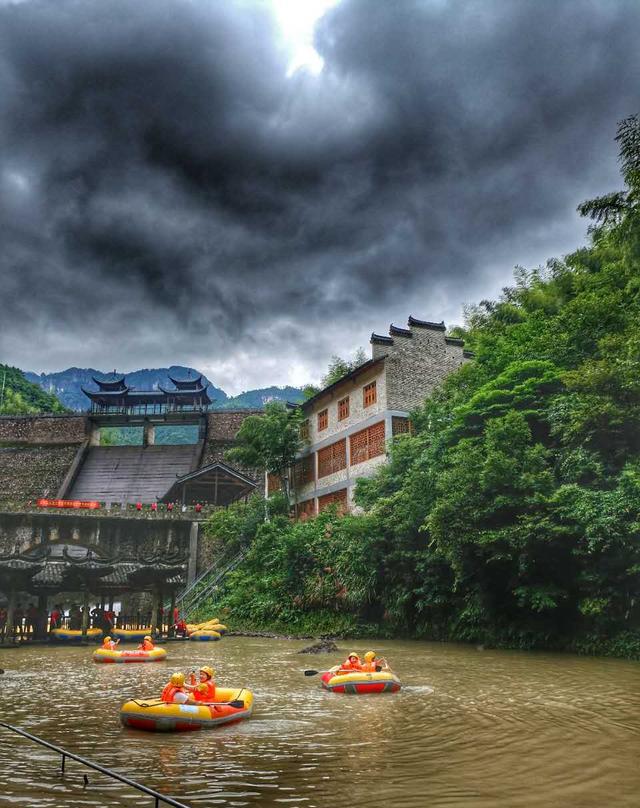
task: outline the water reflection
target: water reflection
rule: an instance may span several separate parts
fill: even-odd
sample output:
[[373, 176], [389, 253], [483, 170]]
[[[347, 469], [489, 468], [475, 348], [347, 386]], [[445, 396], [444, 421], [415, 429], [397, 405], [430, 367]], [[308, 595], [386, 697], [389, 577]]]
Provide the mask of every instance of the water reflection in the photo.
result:
[[[0, 707], [4, 719], [194, 805], [330, 807], [348, 801], [372, 800], [405, 808], [428, 806], [536, 808], [543, 806], [637, 806], [640, 780], [636, 765], [640, 748], [640, 666], [632, 663], [555, 655], [497, 652], [431, 644], [388, 642], [377, 650], [392, 660], [405, 685], [399, 694], [363, 697], [323, 693], [317, 679], [302, 677], [304, 667], [322, 667], [327, 658], [296, 655], [304, 643], [229, 637], [214, 646], [186, 643], [169, 645], [170, 661], [151, 665], [97, 666], [92, 661], [89, 648], [33, 648], [1, 652]], [[196, 667], [213, 662], [222, 685], [248, 685], [256, 695], [254, 719], [238, 725], [185, 735], [146, 734], [120, 727], [117, 708], [130, 697], [157, 694], [172, 670]], [[35, 808], [149, 804], [150, 799], [92, 773], [88, 789], [82, 789], [82, 769], [72, 764], [63, 779], [55, 772], [60, 763], [49, 752], [1, 732], [0, 737], [0, 791], [8, 805]]]

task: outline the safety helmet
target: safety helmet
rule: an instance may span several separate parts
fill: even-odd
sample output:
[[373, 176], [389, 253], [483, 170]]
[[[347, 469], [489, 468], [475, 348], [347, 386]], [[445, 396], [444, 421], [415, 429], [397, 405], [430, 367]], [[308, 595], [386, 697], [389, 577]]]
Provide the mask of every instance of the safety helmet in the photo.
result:
[[357, 653], [355, 652], [350, 652], [348, 655], [348, 659], [350, 659], [353, 657], [355, 657], [357, 659], [359, 659], [359, 657]]
[[365, 654], [364, 658], [366, 662], [372, 662], [375, 658], [376, 655], [374, 651], [369, 651]]
[[172, 674], [170, 681], [172, 685], [180, 687], [184, 685], [185, 681], [185, 677], [183, 673], [179, 672], [176, 672]]
[[215, 675], [215, 670], [212, 668], [208, 666], [202, 666], [199, 670], [200, 673], [204, 673], [205, 674], [212, 680]]
[[148, 641], [152, 642], [152, 637], [148, 635], [144, 637], [145, 642], [146, 641]]
[[111, 641], [111, 637], [108, 635], [104, 637], [103, 641], [106, 642]]

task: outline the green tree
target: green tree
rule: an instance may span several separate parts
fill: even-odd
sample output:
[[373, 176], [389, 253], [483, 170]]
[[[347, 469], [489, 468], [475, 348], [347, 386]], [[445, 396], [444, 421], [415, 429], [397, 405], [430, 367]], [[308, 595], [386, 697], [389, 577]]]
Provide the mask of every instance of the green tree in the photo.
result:
[[225, 456], [230, 461], [239, 463], [246, 467], [263, 469], [280, 478], [283, 492], [289, 496], [289, 472], [301, 447], [300, 427], [302, 419], [302, 413], [299, 407], [290, 407], [283, 403], [275, 401], [267, 404], [263, 415], [255, 415], [245, 418], [236, 437], [236, 446], [228, 451]]

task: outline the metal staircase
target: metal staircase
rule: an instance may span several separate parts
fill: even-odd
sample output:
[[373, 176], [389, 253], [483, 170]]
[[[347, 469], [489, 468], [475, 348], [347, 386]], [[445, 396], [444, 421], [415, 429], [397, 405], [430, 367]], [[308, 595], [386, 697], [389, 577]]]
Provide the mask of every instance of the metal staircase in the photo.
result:
[[176, 596], [176, 605], [179, 609], [181, 614], [187, 621], [202, 603], [212, 596], [222, 583], [227, 575], [238, 567], [249, 550], [245, 548], [229, 559], [218, 559], [180, 593]]

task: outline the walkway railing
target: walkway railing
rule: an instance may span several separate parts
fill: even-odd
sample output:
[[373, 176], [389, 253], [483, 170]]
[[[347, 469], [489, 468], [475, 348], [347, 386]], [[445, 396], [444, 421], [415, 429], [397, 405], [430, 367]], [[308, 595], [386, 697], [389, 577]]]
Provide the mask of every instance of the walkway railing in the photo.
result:
[[215, 589], [219, 587], [226, 575], [238, 567], [246, 555], [248, 549], [243, 549], [227, 562], [216, 561], [210, 566], [177, 597], [176, 604], [185, 618], [188, 619], [201, 603], [212, 594]]
[[147, 794], [155, 799], [155, 808], [159, 808], [161, 803], [176, 808], [190, 808], [186, 804], [158, 792], [111, 770], [42, 739], [10, 724], [0, 722], [0, 726], [32, 741], [61, 755], [61, 773], [65, 773], [65, 763], [67, 758], [74, 760], [85, 766], [123, 783], [140, 792]]

